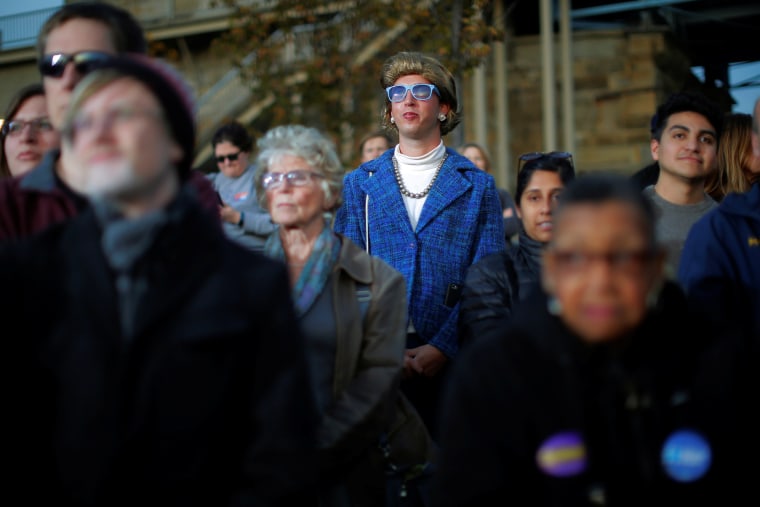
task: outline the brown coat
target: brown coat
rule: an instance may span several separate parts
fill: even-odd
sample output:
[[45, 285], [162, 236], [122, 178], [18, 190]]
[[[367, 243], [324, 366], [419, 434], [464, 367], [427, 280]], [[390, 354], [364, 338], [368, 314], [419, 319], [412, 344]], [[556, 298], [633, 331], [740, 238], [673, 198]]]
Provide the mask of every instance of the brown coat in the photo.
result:
[[[396, 401], [403, 363], [407, 322], [405, 281], [401, 274], [379, 258], [370, 256], [348, 239], [343, 238], [340, 255], [335, 267], [334, 282], [328, 287], [332, 292], [337, 333], [333, 393], [334, 402], [328, 409], [319, 433], [318, 441], [321, 448], [347, 451], [376, 442], [379, 434], [389, 427]], [[365, 316], [363, 316], [357, 298], [357, 284], [367, 286], [371, 295]]]

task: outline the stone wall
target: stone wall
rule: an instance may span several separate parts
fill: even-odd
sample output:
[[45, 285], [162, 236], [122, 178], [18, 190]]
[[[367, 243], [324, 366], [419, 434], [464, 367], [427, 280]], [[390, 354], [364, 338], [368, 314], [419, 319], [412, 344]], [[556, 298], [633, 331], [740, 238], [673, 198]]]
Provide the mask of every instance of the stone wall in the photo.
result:
[[[573, 58], [575, 125], [575, 162], [579, 171], [612, 170], [630, 173], [652, 162], [649, 147], [649, 123], [658, 103], [664, 99], [673, 83], [684, 84], [683, 69], [689, 69], [688, 61], [678, 49], [669, 44], [665, 32], [627, 33], [620, 31], [585, 31], [575, 33], [572, 50]], [[508, 42], [507, 56], [509, 125], [510, 151], [516, 160], [518, 154], [531, 151], [540, 151], [542, 146], [542, 98], [540, 37], [536, 36], [514, 38]], [[557, 140], [563, 140], [560, 46], [555, 44]], [[494, 118], [488, 118], [489, 146], [495, 146], [499, 142]], [[473, 138], [472, 123], [467, 123], [465, 137]], [[680, 66], [660, 66], [658, 62], [680, 62]], [[497, 93], [492, 86], [488, 93]]]

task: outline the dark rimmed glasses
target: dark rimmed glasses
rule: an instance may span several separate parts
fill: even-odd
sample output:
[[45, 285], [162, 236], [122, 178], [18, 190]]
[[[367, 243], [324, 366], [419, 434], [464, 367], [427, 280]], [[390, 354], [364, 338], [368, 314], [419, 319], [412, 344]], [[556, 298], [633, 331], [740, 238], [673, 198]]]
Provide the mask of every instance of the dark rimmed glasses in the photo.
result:
[[302, 187], [307, 185], [311, 182], [313, 178], [323, 178], [326, 176], [312, 171], [302, 169], [300, 170], [294, 170], [286, 173], [274, 172], [267, 172], [262, 177], [262, 187], [266, 190], [271, 190], [283, 186], [286, 182], [290, 185], [296, 187]]
[[237, 161], [241, 151], [237, 151], [239, 152], [225, 155], [216, 156], [215, 158], [215, 162], [216, 161], [218, 165], [224, 163], [225, 159], [229, 160], [231, 162]]
[[530, 152], [521, 154], [518, 158], [518, 172], [522, 169], [523, 165], [528, 162], [546, 158], [553, 160], [564, 161], [568, 161], [571, 166], [574, 167], [572, 154], [570, 152], [562, 151], [552, 151], [550, 152]]
[[402, 102], [406, 96], [408, 91], [410, 91], [414, 99], [419, 100], [426, 101], [431, 99], [434, 93], [440, 97], [440, 93], [436, 85], [424, 83], [416, 83], [409, 85], [399, 84], [387, 87], [386, 92], [389, 100], [395, 103]]
[[12, 120], [4, 123], [0, 132], [3, 137], [8, 136], [17, 136], [21, 134], [28, 125], [33, 133], [46, 132], [52, 132], [54, 129], [48, 117], [41, 117], [29, 121], [21, 120]]
[[623, 250], [607, 252], [589, 252], [578, 250], [564, 250], [551, 247], [546, 250], [555, 260], [557, 268], [565, 275], [586, 274], [597, 262], [602, 262], [615, 274], [640, 276], [650, 261], [656, 257], [656, 252], [651, 249], [645, 249]]
[[83, 51], [71, 54], [61, 53], [53, 53], [44, 55], [38, 65], [41, 74], [44, 76], [57, 78], [62, 76], [66, 66], [69, 62], [73, 63], [77, 72], [81, 74], [86, 74], [100, 67], [114, 57], [107, 53], [96, 51]]

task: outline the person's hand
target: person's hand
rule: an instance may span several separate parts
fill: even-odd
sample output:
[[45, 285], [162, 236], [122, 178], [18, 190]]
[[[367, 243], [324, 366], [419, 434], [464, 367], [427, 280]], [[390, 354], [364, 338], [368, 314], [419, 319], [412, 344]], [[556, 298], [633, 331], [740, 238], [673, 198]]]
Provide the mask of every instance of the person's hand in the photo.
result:
[[228, 205], [224, 204], [219, 207], [220, 212], [220, 216], [222, 220], [229, 223], [238, 224], [241, 217], [241, 213]]
[[406, 350], [404, 360], [404, 377], [407, 378], [415, 374], [431, 377], [437, 374], [444, 365], [448, 359], [441, 351], [434, 346], [427, 344], [421, 346]]

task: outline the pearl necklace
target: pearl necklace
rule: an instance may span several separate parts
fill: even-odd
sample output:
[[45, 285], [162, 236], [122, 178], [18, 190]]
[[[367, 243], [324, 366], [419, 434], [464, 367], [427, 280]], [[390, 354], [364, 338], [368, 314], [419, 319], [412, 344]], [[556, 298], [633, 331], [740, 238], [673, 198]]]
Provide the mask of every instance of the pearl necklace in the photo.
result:
[[397, 160], [395, 156], [392, 157], [394, 172], [396, 180], [399, 186], [400, 192], [405, 196], [415, 199], [420, 199], [426, 196], [432, 188], [433, 185], [448, 155], [446, 152], [441, 159], [430, 182], [425, 189], [418, 193], [411, 193], [406, 187], [404, 183], [399, 169]]

